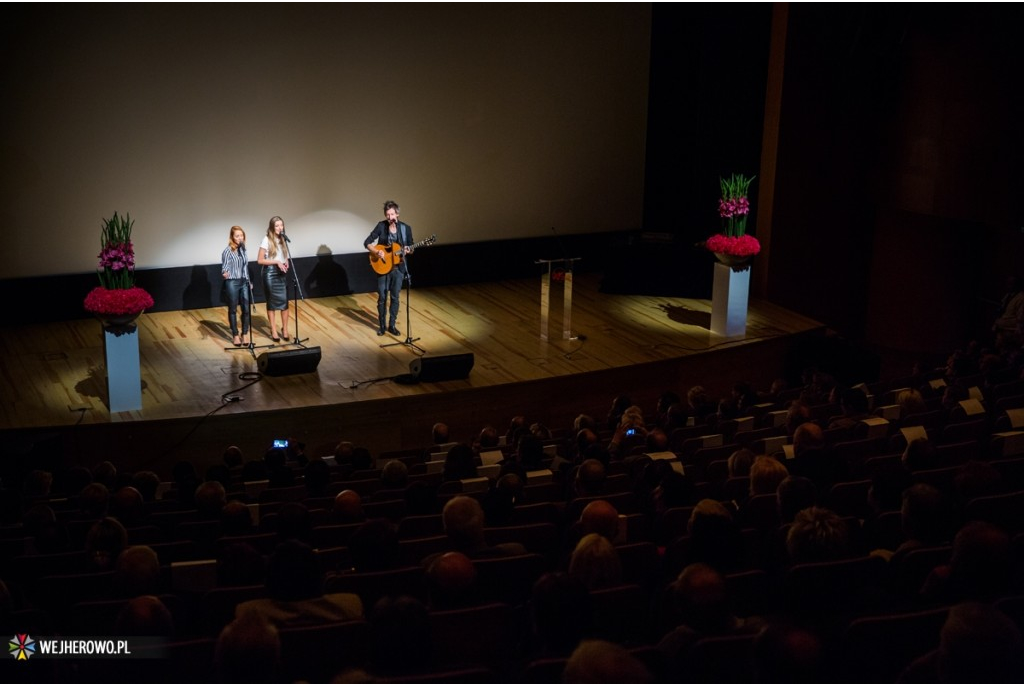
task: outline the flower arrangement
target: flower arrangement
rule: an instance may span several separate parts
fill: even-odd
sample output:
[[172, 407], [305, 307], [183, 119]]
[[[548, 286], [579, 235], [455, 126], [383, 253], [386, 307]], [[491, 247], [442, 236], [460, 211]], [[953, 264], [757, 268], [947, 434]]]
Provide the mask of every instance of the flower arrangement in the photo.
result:
[[93, 289], [85, 298], [84, 306], [87, 311], [100, 316], [137, 316], [155, 304], [148, 291], [134, 285], [134, 275], [135, 261], [131, 233], [134, 222], [127, 213], [123, 218], [116, 211], [111, 219], [102, 219], [101, 250], [98, 256], [98, 275], [101, 285]]
[[746, 223], [750, 208], [747, 195], [750, 184], [755, 177], [748, 178], [740, 174], [733, 174], [727, 179], [720, 179], [722, 197], [719, 201], [719, 214], [723, 222], [723, 231], [711, 237], [704, 244], [707, 249], [714, 253], [738, 257], [750, 257], [759, 253], [761, 248], [759, 241], [754, 237], [746, 234]]

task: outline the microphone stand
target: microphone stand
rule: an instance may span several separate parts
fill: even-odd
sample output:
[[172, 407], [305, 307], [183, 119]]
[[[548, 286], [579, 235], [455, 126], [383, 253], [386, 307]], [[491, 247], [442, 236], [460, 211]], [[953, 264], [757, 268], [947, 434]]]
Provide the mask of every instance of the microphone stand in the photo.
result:
[[411, 347], [418, 351], [421, 355], [425, 355], [426, 351], [414, 343], [421, 338], [411, 336], [411, 306], [411, 273], [409, 269], [409, 265], [408, 254], [404, 254], [404, 264], [405, 268], [403, 281], [405, 285], [406, 299], [406, 324], [407, 336], [405, 340], [400, 342], [390, 343], [379, 345], [383, 348], [399, 345], [403, 345]]
[[290, 241], [282, 231], [283, 243], [286, 252], [289, 265], [289, 272], [295, 285], [295, 296], [294, 300], [295, 306], [295, 314], [294, 318], [295, 326], [295, 336], [294, 340], [286, 344], [293, 344], [303, 348], [307, 347], [302, 344], [310, 338], [300, 338], [299, 331], [299, 299], [304, 300], [299, 280], [296, 275], [294, 262], [291, 255], [290, 248]]
[[[249, 311], [249, 328], [248, 335], [250, 339], [248, 344], [241, 347], [225, 347], [224, 349], [230, 351], [238, 351], [245, 350], [249, 352], [254, 360], [257, 360], [256, 349], [269, 348], [274, 347], [274, 344], [264, 345], [255, 345], [254, 342], [252, 318], [255, 311], [255, 305], [253, 287], [250, 277], [249, 270], [249, 265], [246, 250], [243, 243], [239, 248], [243, 257], [245, 263], [244, 274]], [[243, 328], [244, 326], [244, 317], [243, 319]]]

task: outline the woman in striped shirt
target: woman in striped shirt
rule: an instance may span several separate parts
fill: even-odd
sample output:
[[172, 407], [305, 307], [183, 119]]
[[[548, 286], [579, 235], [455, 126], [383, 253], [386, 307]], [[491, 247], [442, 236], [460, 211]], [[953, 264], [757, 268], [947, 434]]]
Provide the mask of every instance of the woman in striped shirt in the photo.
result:
[[[228, 317], [235, 347], [247, 344], [250, 330], [250, 299], [247, 259], [245, 244], [246, 234], [240, 226], [233, 226], [229, 233], [229, 242], [222, 254], [222, 276], [224, 280], [224, 291], [228, 306]], [[241, 335], [238, 327], [237, 310], [239, 306], [242, 310], [242, 322]]]

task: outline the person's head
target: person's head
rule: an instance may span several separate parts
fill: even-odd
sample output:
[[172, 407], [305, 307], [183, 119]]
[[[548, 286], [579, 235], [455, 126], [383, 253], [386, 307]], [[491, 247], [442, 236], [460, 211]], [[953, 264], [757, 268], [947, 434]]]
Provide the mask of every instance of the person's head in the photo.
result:
[[727, 459], [728, 476], [732, 478], [740, 478], [749, 476], [751, 468], [756, 456], [754, 452], [747, 448], [742, 448], [733, 452]]
[[355, 523], [365, 521], [365, 516], [362, 505], [362, 499], [358, 492], [350, 489], [340, 491], [335, 497], [333, 505], [333, 516], [335, 520], [341, 523]]
[[246, 235], [244, 229], [241, 227], [236, 225], [231, 227], [229, 231], [229, 238], [228, 245], [232, 251], [236, 251], [246, 240]]
[[579, 578], [589, 590], [596, 590], [617, 585], [622, 581], [622, 566], [618, 554], [610, 541], [603, 536], [596, 533], [590, 533], [582, 537], [571, 556], [569, 568], [570, 575]]
[[369, 663], [375, 675], [385, 674], [389, 676], [426, 672], [430, 666], [432, 651], [432, 633], [428, 608], [419, 600], [409, 596], [385, 596], [376, 602], [369, 614], [370, 646]]
[[584, 535], [595, 533], [600, 535], [613, 542], [618, 534], [619, 524], [619, 514], [615, 507], [605, 500], [596, 500], [586, 505], [581, 513], [580, 520], [580, 532]]
[[476, 586], [477, 572], [470, 558], [459, 552], [446, 552], [432, 561], [426, 571], [431, 608], [435, 610], [452, 609], [472, 605], [476, 600]]
[[904, 466], [911, 471], [931, 469], [936, 467], [936, 449], [934, 445], [927, 437], [913, 439], [908, 443], [901, 456], [901, 460]]
[[645, 665], [621, 645], [602, 640], [583, 640], [573, 652], [566, 664], [563, 676], [563, 683], [653, 683], [652, 675]]
[[843, 392], [840, 398], [840, 404], [844, 414], [848, 416], [862, 416], [868, 412], [868, 400], [867, 396], [861, 388], [849, 388]]
[[219, 552], [216, 562], [217, 585], [222, 587], [264, 584], [266, 569], [266, 560], [250, 543], [235, 542], [226, 545]]
[[797, 513], [786, 537], [786, 547], [791, 565], [838, 560], [848, 557], [850, 552], [849, 530], [845, 521], [831, 510], [820, 507], [810, 507]]
[[281, 664], [281, 644], [278, 629], [259, 612], [249, 610], [224, 627], [217, 640], [214, 660], [219, 682], [258, 683], [268, 683], [281, 682], [280, 670]]
[[939, 682], [951, 683], [962, 682], [1018, 682], [1024, 669], [1024, 645], [1020, 628], [1004, 614], [991, 605], [977, 602], [966, 602], [952, 607], [942, 628], [936, 662]]
[[533, 433], [527, 432], [521, 435], [517, 448], [518, 461], [528, 470], [533, 470], [541, 468], [543, 460], [545, 456], [543, 441]]
[[816, 634], [804, 628], [782, 622], [771, 622], [755, 637], [754, 650], [754, 660], [757, 682], [768, 683], [812, 683], [823, 682], [827, 679], [823, 674], [826, 662], [826, 652], [822, 639]]
[[241, 449], [235, 445], [231, 445], [226, 448], [222, 456], [223, 463], [231, 469], [241, 468], [244, 462], [244, 455]]
[[537, 639], [540, 652], [546, 656], [567, 656], [577, 645], [582, 637], [589, 633], [592, 621], [592, 608], [589, 592], [581, 580], [563, 572], [549, 572], [541, 576], [533, 585], [530, 606], [533, 632]]
[[387, 200], [383, 203], [383, 207], [385, 218], [389, 223], [395, 223], [398, 219], [400, 211], [400, 207], [398, 203], [392, 200]]
[[672, 606], [677, 623], [688, 626], [699, 633], [712, 635], [729, 631], [734, 625], [730, 596], [724, 576], [711, 565], [704, 563], [692, 563], [685, 567], [670, 587]]
[[78, 500], [79, 508], [82, 514], [89, 518], [98, 518], [106, 515], [109, 504], [109, 490], [103, 483], [94, 482], [85, 486], [79, 494]]
[[118, 488], [110, 500], [110, 515], [116, 518], [127, 527], [136, 526], [145, 516], [146, 510], [142, 495], [138, 490], [130, 486]]
[[750, 495], [754, 496], [766, 494], [775, 494], [780, 483], [789, 475], [786, 466], [776, 459], [765, 455], [761, 455], [755, 458], [750, 471]]
[[141, 495], [145, 502], [153, 502], [156, 498], [156, 493], [160, 484], [160, 478], [155, 472], [148, 470], [144, 470], [135, 472], [132, 478], [132, 485]]
[[316, 497], [327, 496], [331, 478], [330, 468], [327, 462], [320, 458], [316, 458], [309, 461], [304, 468], [304, 483], [309, 496]]
[[270, 218], [266, 234], [272, 246], [273, 246], [278, 237], [285, 229], [285, 225], [283, 219], [278, 216], [274, 216]]
[[115, 631], [117, 635], [121, 635], [137, 637], [170, 637], [174, 636], [175, 629], [172, 615], [165, 604], [157, 597], [152, 595], [141, 595], [132, 598], [121, 610], [115, 620]]
[[917, 483], [904, 490], [901, 511], [901, 525], [906, 540], [915, 540], [928, 545], [937, 545], [948, 544], [951, 524], [949, 505], [941, 491], [929, 484]]
[[450, 437], [450, 433], [448, 425], [443, 423], [438, 422], [433, 425], [432, 430], [432, 440], [435, 445], [440, 445], [449, 442]]
[[200, 517], [206, 520], [219, 518], [223, 508], [226, 503], [226, 492], [223, 485], [217, 481], [205, 481], [196, 488], [194, 497], [196, 509]]
[[954, 537], [950, 562], [949, 582], [954, 593], [965, 599], [993, 599], [1007, 590], [1012, 571], [1010, 538], [1002, 529], [990, 523], [982, 521], [970, 521], [961, 528]]
[[475, 498], [464, 496], [456, 496], [449, 500], [445, 505], [442, 512], [442, 519], [446, 535], [458, 551], [471, 550], [484, 546], [484, 532], [485, 516], [480, 504]]
[[400, 460], [393, 459], [386, 462], [381, 470], [381, 484], [384, 489], [393, 489], [402, 488], [406, 486], [408, 478], [408, 468], [406, 464]]
[[492, 426], [489, 425], [482, 428], [478, 436], [477, 443], [481, 450], [486, 451], [497, 447], [499, 443], [499, 436], [497, 430]]
[[309, 509], [301, 502], [285, 502], [278, 511], [277, 528], [279, 540], [297, 540], [309, 542], [313, 525]]
[[814, 482], [808, 478], [799, 476], [788, 476], [779, 484], [776, 493], [780, 522], [784, 524], [792, 522], [798, 512], [816, 504], [817, 492]]
[[604, 486], [606, 479], [606, 470], [604, 464], [600, 461], [596, 459], [586, 459], [580, 465], [577, 470], [576, 475], [575, 488], [577, 496], [583, 497], [599, 495], [603, 493]]
[[921, 393], [915, 389], [905, 389], [897, 394], [896, 402], [900, 409], [900, 414], [901, 418], [924, 412], [927, 408]]
[[115, 519], [107, 517], [101, 519], [91, 526], [86, 536], [85, 546], [88, 564], [91, 569], [97, 571], [111, 571], [118, 556], [127, 544], [127, 532], [123, 525]]
[[805, 403], [798, 400], [793, 400], [787, 409], [786, 420], [786, 425], [787, 435], [792, 437], [799, 426], [807, 422], [811, 421], [811, 414], [809, 406]]
[[793, 436], [793, 444], [794, 454], [797, 456], [810, 452], [820, 450], [826, 446], [822, 429], [816, 423], [810, 422], [805, 422], [795, 429]]
[[444, 481], [455, 481], [477, 477], [477, 472], [475, 462], [475, 455], [471, 447], [463, 443], [459, 443], [448, 450], [444, 463], [442, 476]]
[[247, 505], [241, 501], [235, 500], [231, 500], [224, 505], [221, 512], [221, 528], [223, 536], [238, 536], [250, 534], [252, 532], [253, 524], [252, 515]]
[[125, 597], [136, 597], [142, 595], [159, 594], [161, 587], [161, 567], [156, 552], [149, 546], [136, 545], [125, 549], [118, 555], [114, 568], [114, 580], [115, 586], [120, 594]]

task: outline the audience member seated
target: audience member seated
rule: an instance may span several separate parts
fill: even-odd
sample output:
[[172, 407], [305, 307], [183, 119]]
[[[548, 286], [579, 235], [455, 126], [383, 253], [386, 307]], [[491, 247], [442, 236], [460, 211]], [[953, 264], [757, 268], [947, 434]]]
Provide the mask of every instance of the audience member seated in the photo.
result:
[[291, 468], [287, 463], [287, 452], [281, 448], [271, 448], [264, 454], [264, 460], [267, 470], [268, 487], [274, 489], [287, 488], [295, 485], [295, 479], [294, 474]]
[[845, 428], [852, 429], [863, 420], [871, 417], [869, 411], [868, 400], [864, 391], [858, 388], [852, 388], [844, 390], [839, 399], [842, 415], [832, 420], [828, 425], [828, 429]]
[[907, 667], [899, 679], [900, 683], [1018, 683], [1024, 670], [1024, 640], [1017, 624], [991, 605], [975, 602], [965, 602], [952, 607], [942, 628], [938, 648], [918, 658]]
[[408, 485], [408, 468], [405, 463], [397, 459], [393, 459], [385, 463], [381, 470], [381, 488], [387, 490], [403, 489]]
[[[369, 671], [381, 682], [400, 682], [403, 676], [431, 671], [432, 664], [432, 635], [428, 609], [417, 599], [408, 596], [382, 597], [373, 607], [368, 617], [370, 636]], [[337, 680], [334, 682], [360, 682], [355, 680]], [[366, 680], [361, 682], [379, 682]]]
[[113, 570], [117, 558], [127, 545], [127, 532], [123, 525], [115, 519], [107, 517], [96, 522], [88, 531], [85, 542], [86, 558], [86, 568], [82, 571], [89, 572], [101, 572]]
[[175, 627], [172, 615], [164, 603], [157, 597], [153, 595], [139, 595], [132, 598], [120, 611], [115, 621], [114, 630], [117, 635], [136, 637], [170, 638], [176, 635]]
[[704, 499], [697, 503], [692, 512], [687, 525], [688, 540], [683, 557], [675, 568], [697, 562], [703, 562], [726, 574], [744, 568], [744, 550], [739, 527], [729, 509], [716, 500]]
[[252, 515], [247, 505], [237, 500], [231, 500], [224, 505], [221, 512], [221, 535], [228, 537], [234, 537], [253, 534], [255, 530], [252, 519]]
[[217, 587], [226, 587], [260, 585], [265, 584], [266, 570], [266, 563], [264, 558], [250, 543], [236, 542], [224, 546], [219, 552], [216, 563]]
[[151, 547], [138, 545], [124, 549], [117, 558], [114, 568], [114, 583], [115, 591], [122, 597], [134, 598], [143, 595], [156, 595], [161, 593], [162, 587], [161, 567], [157, 555]]
[[126, 486], [118, 489], [110, 499], [109, 508], [109, 515], [117, 519], [127, 528], [135, 527], [143, 523], [147, 513], [142, 494], [132, 486]]
[[926, 484], [920, 483], [911, 486], [904, 491], [901, 512], [901, 525], [905, 540], [898, 546], [890, 560], [891, 564], [896, 565], [912, 550], [949, 544], [951, 538], [952, 526], [948, 501], [938, 489]]
[[447, 552], [435, 557], [426, 569], [430, 606], [431, 610], [442, 610], [462, 608], [472, 606], [478, 602], [477, 573], [470, 558], [459, 552]]
[[900, 418], [904, 419], [927, 411], [927, 406], [920, 392], [915, 389], [905, 389], [897, 394], [896, 402], [900, 409]]
[[606, 469], [603, 463], [595, 459], [585, 459], [576, 470], [570, 499], [592, 497], [603, 495], [606, 478]]
[[772, 457], [764, 455], [759, 455], [751, 466], [750, 475], [750, 497], [769, 494], [773, 495], [777, 492], [778, 486], [789, 474], [787, 467], [780, 461]]
[[786, 540], [786, 547], [790, 565], [840, 560], [851, 557], [851, 544], [848, 527], [845, 521], [832, 511], [821, 507], [811, 507], [798, 513], [789, 529]]
[[522, 496], [524, 484], [523, 479], [515, 473], [507, 473], [500, 477], [482, 498], [482, 506], [485, 513], [486, 526], [506, 526], [511, 524], [515, 506]]
[[22, 529], [25, 535], [31, 539], [35, 552], [41, 554], [50, 554], [64, 552], [69, 550], [69, 538], [65, 526], [60, 523], [54, 510], [48, 505], [40, 503], [32, 506], [26, 510], [22, 518]]
[[735, 451], [727, 458], [728, 478], [742, 478], [749, 477], [751, 468], [756, 456], [754, 452], [747, 448], [742, 448]]
[[570, 559], [569, 570], [570, 576], [580, 579], [589, 591], [597, 590], [618, 585], [622, 583], [622, 565], [615, 548], [608, 539], [596, 533], [589, 533], [582, 538], [577, 545]]
[[362, 522], [366, 520], [362, 504], [362, 497], [354, 490], [347, 489], [339, 492], [334, 499], [331, 515], [332, 522], [337, 524], [356, 523]]
[[673, 663], [678, 664], [680, 659], [694, 642], [705, 637], [716, 637], [755, 632], [763, 626], [762, 622], [756, 618], [742, 619], [733, 614], [731, 598], [724, 576], [712, 566], [702, 563], [694, 563], [685, 567], [668, 589], [672, 623], [674, 627], [661, 638], [656, 647]]
[[531, 658], [568, 657], [584, 637], [590, 633], [592, 622], [591, 600], [588, 590], [580, 580], [562, 572], [550, 572], [541, 576], [534, 584], [529, 605], [531, 614], [532, 644], [526, 655]]
[[[781, 621], [768, 624], [756, 637], [754, 647], [754, 666], [756, 678], [754, 682], [765, 683], [820, 683], [828, 681], [826, 648], [821, 636], [803, 627]], [[871, 658], [871, 654], [864, 657]]]
[[308, 543], [312, 534], [312, 517], [307, 507], [300, 502], [286, 502], [278, 509], [277, 524], [278, 539], [283, 542], [289, 540], [297, 540]]
[[198, 519], [211, 521], [220, 519], [226, 502], [226, 492], [223, 485], [217, 481], [207, 481], [196, 487], [194, 499]]
[[586, 505], [582, 511], [579, 522], [579, 530], [582, 536], [595, 533], [614, 543], [618, 534], [620, 523], [619, 513], [614, 506], [604, 500], [596, 500]]
[[133, 473], [132, 480], [132, 485], [141, 495], [144, 502], [149, 503], [156, 500], [156, 493], [160, 484], [160, 478], [156, 472], [148, 470], [144, 470]]
[[602, 640], [584, 640], [573, 652], [567, 662], [563, 676], [563, 683], [647, 683], [654, 682], [652, 675], [645, 665], [622, 646]]
[[330, 467], [327, 462], [319, 458], [315, 458], [306, 463], [304, 469], [304, 482], [307, 497], [314, 498], [329, 496], [329, 488], [331, 481], [331, 476]]
[[281, 667], [281, 644], [277, 627], [259, 612], [250, 612], [236, 618], [221, 631], [215, 647], [215, 668], [218, 682], [226, 683], [275, 683], [282, 682]]
[[475, 455], [471, 447], [463, 443], [450, 447], [444, 462], [442, 479], [446, 482], [457, 481], [477, 477], [477, 471], [475, 461]]
[[461, 552], [474, 559], [519, 555], [527, 553], [525, 547], [521, 543], [511, 542], [490, 546], [486, 543], [484, 531], [485, 518], [481, 505], [476, 499], [465, 496], [455, 496], [445, 505], [442, 514], [444, 529], [453, 550]]
[[971, 521], [964, 525], [955, 535], [949, 564], [938, 566], [928, 575], [921, 593], [928, 599], [943, 603], [963, 601], [990, 601], [1009, 592], [1012, 570], [1010, 538], [1003, 530], [987, 522]]
[[808, 478], [800, 476], [787, 476], [779, 485], [776, 493], [780, 524], [792, 523], [798, 512], [813, 506], [817, 505], [817, 489], [812, 481]]
[[913, 471], [925, 470], [939, 468], [945, 465], [936, 463], [936, 449], [932, 442], [927, 438], [916, 438], [908, 443], [901, 456], [901, 460], [903, 464], [908, 470]]
[[236, 608], [236, 617], [241, 617], [251, 612], [260, 614], [280, 629], [295, 626], [324, 624], [364, 618], [362, 603], [358, 596], [350, 593], [323, 594], [324, 575], [315, 551], [306, 544], [293, 539], [280, 544], [269, 560], [266, 583], [267, 598], [250, 600], [240, 603]]
[[85, 486], [81, 491], [78, 497], [79, 516], [83, 519], [98, 519], [106, 516], [109, 506], [109, 491], [106, 486], [101, 483], [94, 482]]
[[791, 474], [809, 477], [821, 492], [827, 492], [832, 485], [845, 479], [847, 475], [846, 464], [841, 462], [825, 449], [825, 440], [821, 429], [816, 423], [808, 422], [798, 427], [793, 436], [793, 448], [794, 456], [792, 460], [787, 461], [787, 469]]

